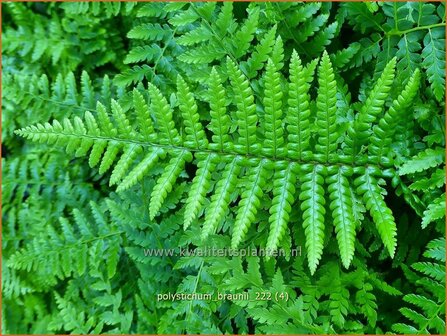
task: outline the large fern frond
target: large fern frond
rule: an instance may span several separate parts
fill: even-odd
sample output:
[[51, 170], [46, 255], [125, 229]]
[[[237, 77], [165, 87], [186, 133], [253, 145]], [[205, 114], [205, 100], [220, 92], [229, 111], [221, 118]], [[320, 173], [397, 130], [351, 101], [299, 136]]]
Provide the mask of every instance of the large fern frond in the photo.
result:
[[[187, 162], [194, 161], [198, 167], [186, 203], [184, 222], [185, 229], [202, 213], [206, 195], [215, 180], [215, 189], [206, 212], [201, 238], [206, 238], [220, 228], [226, 213], [237, 192], [241, 195], [233, 233], [232, 245], [237, 246], [244, 238], [249, 226], [257, 220], [257, 212], [262, 192], [268, 190], [266, 184], [267, 172], [273, 171], [273, 200], [269, 210], [270, 231], [266, 243], [269, 248], [277, 248], [286, 231], [291, 209], [297, 200], [294, 191], [296, 182], [301, 185], [299, 197], [305, 231], [307, 255], [311, 272], [315, 272], [324, 248], [325, 194], [329, 196], [342, 262], [348, 268], [353, 255], [354, 222], [358, 223], [361, 217], [357, 210], [364, 204], [369, 209], [384, 244], [392, 257], [396, 246], [394, 218], [383, 197], [384, 189], [377, 184], [386, 178], [393, 174], [392, 159], [381, 161], [360, 151], [360, 145], [368, 147], [369, 134], [375, 134], [383, 140], [382, 154], [391, 149], [392, 131], [380, 132], [387, 127], [379, 117], [391, 85], [396, 60], [391, 61], [374, 87], [360, 112], [343, 128], [338, 127], [336, 78], [327, 52], [321, 58], [318, 76], [319, 87], [316, 102], [310, 101], [309, 90], [317, 61], [303, 67], [296, 52], [292, 53], [289, 87], [284, 86], [280, 71], [283, 66], [283, 46], [279, 38], [274, 44], [264, 77], [264, 94], [258, 101], [246, 76], [238, 64], [229, 58], [226, 62], [228, 76], [233, 90], [226, 90], [221, 76], [216, 68], [212, 68], [207, 98], [210, 108], [210, 122], [205, 127], [198, 115], [204, 104], [198, 102], [183, 79], [177, 78], [178, 115], [175, 103], [170, 104], [157, 87], [150, 83], [148, 89], [150, 100], [149, 107], [139, 90], [133, 92], [133, 110], [137, 118], [131, 119], [119, 103], [112, 100], [109, 107], [98, 102], [95, 116], [89, 111], [81, 118], [31, 126], [18, 130], [17, 134], [36, 141], [65, 146], [68, 153], [74, 153], [78, 156], [88, 155], [91, 167], [99, 165], [99, 172], [104, 173], [113, 167], [110, 184], [116, 184], [119, 192], [130, 188], [145, 176], [154, 175], [161, 170], [152, 169], [156, 162], [162, 170], [151, 196], [150, 217], [156, 217]], [[403, 106], [409, 104], [416, 92], [417, 73], [389, 110], [387, 121]], [[315, 124], [322, 127], [312, 128], [308, 121], [313, 103], [316, 107]], [[344, 148], [338, 143], [341, 136], [353, 140]], [[246, 172], [247, 184], [238, 182], [240, 171]], [[356, 190], [364, 202], [358, 202], [351, 180], [355, 180]], [[377, 142], [375, 138], [371, 145], [371, 152], [376, 153]], [[256, 105], [261, 104], [265, 113], [261, 116]], [[213, 172], [223, 170], [220, 178]], [[207, 130], [212, 132], [208, 140]], [[351, 210], [351, 202], [357, 206]], [[228, 106], [228, 97], [232, 98]]]

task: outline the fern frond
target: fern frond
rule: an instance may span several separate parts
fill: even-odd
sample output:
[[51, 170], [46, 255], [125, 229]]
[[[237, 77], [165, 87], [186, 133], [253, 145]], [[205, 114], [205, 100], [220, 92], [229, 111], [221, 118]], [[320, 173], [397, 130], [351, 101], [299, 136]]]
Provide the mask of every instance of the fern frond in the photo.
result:
[[[106, 262], [110, 270], [108, 275], [112, 278], [115, 273], [119, 251], [120, 241], [117, 237], [122, 233], [114, 227], [108, 227], [96, 221], [96, 227], [92, 226], [84, 215], [77, 209], [73, 210], [74, 225], [69, 222], [66, 218], [60, 217], [60, 230], [51, 227], [40, 235], [32, 240], [28, 246], [20, 249], [13, 254], [8, 261], [8, 265], [14, 269], [21, 270], [33, 270], [38, 277], [48, 278], [44, 281], [54, 282], [56, 277], [60, 279], [64, 279], [74, 274], [83, 275], [89, 266], [88, 261], [88, 245], [94, 243], [106, 240], [109, 244], [104, 244], [104, 251], [108, 251], [112, 252]], [[90, 201], [90, 207], [92, 214], [98, 210], [96, 203]]]
[[187, 52], [179, 56], [179, 59], [184, 62], [190, 64], [207, 64], [226, 56], [226, 51], [217, 43], [212, 40], [212, 42], [204, 46], [202, 46], [198, 49], [194, 49]]
[[374, 126], [371, 138], [371, 143], [368, 147], [368, 151], [373, 155], [377, 156], [377, 161], [380, 162], [383, 156], [388, 151], [393, 139], [397, 126], [401, 117], [415, 96], [419, 87], [420, 77], [420, 73], [417, 69], [410, 78], [401, 94], [393, 101], [390, 107], [379, 121], [378, 125]]
[[248, 81], [237, 66], [231, 59], [227, 58], [227, 66], [228, 72], [235, 95], [235, 102], [237, 106], [236, 114], [238, 118], [238, 135], [239, 133], [238, 144], [234, 146], [236, 150], [241, 153], [257, 153], [260, 149], [257, 143], [256, 128], [258, 120], [256, 113], [256, 106], [254, 102], [254, 97]]
[[142, 140], [154, 140], [155, 131], [154, 130], [153, 123], [151, 117], [150, 110], [142, 94], [135, 88], [133, 91], [133, 103], [137, 120], [138, 125], [139, 127], [139, 131], [142, 135]]
[[[294, 200], [294, 179], [301, 184], [300, 199], [310, 272], [315, 272], [323, 251], [325, 208], [324, 178], [329, 186], [328, 196], [343, 265], [348, 268], [354, 254], [353, 241], [356, 227], [363, 221], [364, 204], [370, 212], [386, 247], [393, 257], [395, 246], [395, 226], [394, 219], [383, 198], [384, 189], [375, 183], [393, 175], [394, 170], [384, 171], [384, 167], [391, 167], [391, 162], [378, 161], [362, 152], [348, 155], [340, 153], [338, 141], [346, 136], [345, 129], [349, 127], [348, 137], [359, 134], [365, 146], [371, 132], [380, 136], [379, 127], [386, 128], [384, 122], [373, 128], [387, 97], [395, 63], [390, 63], [353, 122], [350, 108], [337, 109], [343, 89], [338, 88], [328, 53], [323, 54], [319, 69], [319, 87], [316, 101], [311, 101], [309, 92], [317, 60], [312, 61], [304, 68], [296, 52], [292, 53], [289, 86], [285, 85], [281, 75], [284, 60], [282, 39], [277, 39], [272, 45], [263, 80], [250, 83], [241, 69], [247, 64], [239, 65], [227, 57], [225, 69], [213, 68], [208, 82], [208, 94], [194, 96], [185, 80], [177, 76], [177, 95], [172, 95], [171, 104], [154, 84], [147, 85], [151, 103], [148, 107], [143, 94], [136, 90], [124, 100], [127, 105], [111, 100], [110, 110], [102, 103], [97, 103], [97, 116], [87, 111], [83, 119], [78, 117], [24, 128], [15, 132], [32, 140], [65, 146], [67, 152], [82, 156], [89, 155], [89, 163], [92, 167], [99, 164], [99, 172], [103, 173], [113, 167], [109, 184], [117, 186], [118, 193], [127, 190], [147, 175], [161, 174], [150, 197], [149, 215], [152, 219], [160, 212], [164, 213], [163, 205], [177, 179], [194, 156], [198, 169], [194, 174], [184, 213], [184, 227], [188, 228], [202, 211], [209, 188], [217, 180], [205, 218], [201, 236], [204, 240], [220, 226], [237, 189], [242, 195], [233, 232], [232, 245], [236, 246], [243, 240], [250, 225], [258, 221], [257, 212], [266, 177], [267, 167], [275, 167], [272, 205], [266, 209], [270, 212], [267, 244], [270, 249], [278, 247], [285, 232]], [[396, 111], [411, 101], [417, 73], [404, 91], [392, 105], [389, 111]], [[199, 111], [203, 109], [202, 96], [211, 109], [209, 123], [205, 128], [200, 119]], [[228, 78], [233, 88], [227, 93], [219, 71]], [[237, 182], [240, 169], [247, 171], [247, 184]], [[355, 179], [361, 201], [348, 182], [348, 175]], [[152, 168], [168, 154], [169, 162], [157, 170]], [[310, 125], [311, 109], [315, 111], [315, 128]], [[223, 176], [219, 180], [214, 173], [216, 169], [223, 169]], [[256, 99], [251, 86], [256, 88], [257, 95], [264, 89], [261, 99]], [[341, 148], [349, 154], [353, 143]], [[303, 169], [299, 172], [294, 171], [297, 166]], [[134, 120], [129, 117], [135, 111]], [[209, 141], [207, 131], [212, 134]]]
[[209, 144], [210, 149], [222, 151], [226, 149], [231, 149], [231, 142], [228, 134], [231, 124], [230, 118], [227, 113], [225, 91], [220, 77], [215, 68], [213, 68], [211, 72], [209, 87], [210, 93], [210, 111], [211, 121], [208, 127], [213, 132], [212, 143]]
[[259, 10], [260, 9], [256, 8], [252, 11], [250, 11], [248, 16], [239, 31], [235, 33], [233, 44], [235, 52], [235, 56], [238, 58], [246, 54], [247, 50], [248, 50], [253, 39], [258, 25], [259, 14]]
[[414, 157], [406, 162], [400, 167], [399, 172], [400, 175], [404, 175], [416, 173], [430, 168], [435, 167], [445, 162], [445, 150], [441, 148], [431, 149], [433, 148], [427, 148], [426, 150], [422, 151]]
[[231, 247], [235, 249], [238, 247], [239, 243], [243, 241], [251, 223], [255, 222], [255, 217], [260, 206], [260, 200], [262, 196], [262, 191], [267, 179], [266, 161], [262, 160], [256, 167], [250, 167], [247, 173], [248, 181], [247, 189], [242, 193], [232, 235]]
[[348, 129], [348, 136], [346, 140], [348, 147], [346, 151], [348, 155], [356, 156], [360, 150], [360, 147], [366, 143], [370, 134], [372, 122], [375, 122], [381, 112], [394, 79], [394, 71], [396, 64], [396, 58], [393, 58], [386, 66], [381, 76], [373, 88], [366, 101], [362, 107], [353, 124]]
[[201, 159], [198, 163], [198, 169], [196, 174], [192, 182], [191, 189], [187, 198], [186, 203], [184, 218], [184, 229], [187, 229], [194, 219], [195, 220], [199, 212], [205, 201], [205, 196], [208, 191], [210, 187], [211, 181], [211, 173], [214, 169], [216, 165], [217, 158], [215, 154], [208, 154], [205, 159]]
[[324, 180], [325, 167], [320, 165], [310, 166], [306, 165], [301, 167], [303, 173], [305, 174], [302, 179], [301, 191], [299, 197], [301, 202], [300, 206], [303, 213], [303, 227], [305, 231], [306, 241], [306, 246], [308, 258], [308, 263], [311, 274], [315, 273], [317, 267], [322, 254], [323, 249], [324, 231], [325, 201], [323, 184]]
[[273, 196], [272, 205], [269, 210], [270, 214], [269, 220], [270, 226], [270, 231], [266, 245], [266, 249], [271, 251], [276, 250], [285, 232], [289, 220], [291, 209], [291, 203], [293, 205], [295, 189], [294, 185], [296, 181], [296, 173], [297, 167], [292, 164], [288, 164], [286, 168], [281, 170], [276, 170], [273, 183]]
[[[143, 147], [132, 144], [126, 146], [121, 157], [118, 161], [113, 170], [110, 178], [109, 185], [111, 186], [116, 184], [123, 179], [124, 175], [128, 172], [131, 165], [139, 154], [141, 153]], [[123, 184], [121, 182], [120, 186]]]
[[349, 268], [351, 262], [354, 255], [355, 245], [355, 233], [356, 223], [353, 212], [353, 202], [348, 177], [348, 169], [345, 167], [340, 167], [336, 173], [333, 176], [330, 171], [327, 179], [330, 202], [330, 208], [332, 212], [332, 217], [334, 221], [335, 230], [341, 257], [342, 262], [345, 268]]
[[153, 219], [157, 214], [161, 207], [164, 200], [169, 192], [171, 192], [173, 186], [176, 180], [180, 174], [186, 162], [192, 160], [192, 156], [190, 152], [184, 150], [178, 153], [173, 153], [174, 155], [166, 167], [164, 171], [158, 180], [152, 192], [149, 210], [150, 214], [150, 219]]
[[323, 54], [318, 73], [319, 89], [316, 103], [317, 107], [317, 125], [319, 126], [318, 139], [318, 143], [315, 147], [316, 151], [324, 156], [326, 161], [329, 161], [330, 155], [334, 153], [337, 147], [337, 126], [335, 122], [336, 118], [336, 104], [337, 100], [336, 95], [336, 84], [331, 62], [326, 50]]
[[202, 230], [202, 239], [205, 239], [216, 230], [217, 226], [223, 219], [229, 203], [231, 194], [234, 190], [236, 186], [236, 180], [240, 171], [240, 159], [236, 157], [226, 167], [222, 175], [222, 177], [217, 183], [214, 194], [211, 198], [211, 202], [207, 210]]
[[290, 156], [298, 158], [300, 161], [303, 152], [309, 148], [310, 134], [310, 124], [309, 119], [310, 115], [309, 96], [310, 82], [313, 77], [313, 71], [310, 76], [304, 76], [304, 70], [297, 52], [294, 50], [291, 57], [290, 72], [289, 94], [287, 118], [287, 122], [288, 140], [287, 149]]
[[280, 75], [277, 71], [275, 65], [270, 58], [267, 63], [265, 78], [265, 95], [263, 100], [265, 108], [265, 136], [263, 149], [263, 153], [269, 156], [273, 156], [274, 158], [283, 156], [284, 153], [283, 148], [284, 141], [283, 136], [284, 131], [283, 130], [281, 116], [282, 118], [282, 91], [280, 83]]
[[197, 44], [203, 42], [207, 41], [212, 38], [212, 33], [207, 26], [201, 26], [199, 27], [186, 33], [178, 38], [177, 41], [178, 44], [184, 46], [189, 46]]
[[196, 148], [204, 148], [207, 146], [208, 142], [202, 125], [199, 121], [200, 117], [197, 111], [197, 105], [193, 95], [190, 91], [188, 86], [179, 74], [177, 81], [178, 95], [179, 103], [179, 107], [181, 111], [184, 122], [186, 135], [184, 143], [187, 147]]
[[418, 191], [431, 190], [431, 189], [440, 188], [446, 183], [446, 177], [445, 170], [439, 168], [435, 170], [435, 171], [431, 176], [426, 178], [422, 178], [412, 183], [409, 187], [410, 189]]
[[344, 68], [347, 64], [348, 66], [352, 60], [359, 51], [361, 47], [360, 43], [356, 42], [350, 44], [347, 48], [342, 49], [336, 52], [335, 54], [331, 55], [331, 58], [332, 62], [336, 68], [340, 69]]
[[163, 143], [173, 145], [179, 145], [181, 141], [179, 135], [172, 118], [172, 110], [168, 103], [166, 99], [161, 93], [153, 84], [149, 83], [148, 88], [151, 99], [151, 110], [154, 114], [156, 118], [157, 126], [161, 133], [162, 137], [160, 142]]
[[164, 151], [161, 149], [154, 149], [149, 152], [127, 175], [117, 187], [117, 192], [125, 191], [134, 185], [140, 180], [141, 180], [148, 170], [152, 168], [158, 161], [160, 157], [164, 156]]
[[251, 55], [244, 65], [246, 64], [247, 70], [247, 75], [250, 79], [256, 77], [258, 71], [262, 69], [264, 65], [264, 63], [268, 60], [268, 56], [271, 52], [273, 48], [275, 42], [276, 26], [273, 26], [269, 31], [265, 33], [259, 44], [255, 47], [255, 51]]
[[424, 211], [421, 225], [423, 229], [427, 227], [429, 223], [444, 218], [446, 215], [446, 195], [444, 192], [442, 195], [434, 200], [430, 203], [425, 211]]
[[131, 39], [151, 40], [160, 41], [168, 38], [171, 34], [170, 28], [166, 25], [155, 24], [149, 23], [145, 23], [134, 27], [127, 33], [127, 37]]
[[271, 58], [273, 64], [275, 65], [276, 71], [279, 71], [283, 68], [284, 64], [283, 62], [284, 58], [284, 44], [281, 37], [282, 36], [278, 36], [275, 41], [275, 43], [272, 49]]
[[397, 233], [397, 230], [395, 221], [391, 211], [387, 206], [384, 199], [385, 190], [379, 185], [379, 181], [373, 176], [371, 170], [367, 169], [364, 175], [357, 177], [354, 182], [357, 188], [357, 192], [362, 195], [365, 204], [370, 213], [377, 228], [381, 238], [391, 257], [393, 257], [395, 252], [397, 241], [396, 237]]
[[423, 41], [424, 45], [421, 56], [422, 56], [422, 66], [426, 69], [428, 78], [433, 90], [435, 96], [438, 101], [442, 101], [445, 94], [445, 30], [442, 26], [437, 28], [429, 29]]
[[423, 273], [422, 277], [417, 278], [416, 283], [423, 291], [419, 294], [408, 294], [403, 297], [404, 301], [412, 305], [410, 307], [404, 307], [399, 310], [409, 322], [407, 323], [396, 323], [391, 327], [395, 332], [420, 334], [421, 333], [430, 334], [437, 333], [441, 334], [445, 333], [446, 328], [445, 319], [445, 306], [446, 302], [445, 285], [445, 238], [441, 238], [430, 241], [423, 256], [436, 260], [436, 262], [418, 262], [413, 264], [412, 268], [419, 272]]
[[316, 34], [311, 41], [307, 41], [302, 44], [302, 47], [306, 50], [312, 50], [313, 53], [321, 53], [325, 48], [327, 46], [331, 43], [332, 39], [336, 36], [339, 24], [338, 22], [333, 22], [326, 27], [322, 30], [321, 30]]

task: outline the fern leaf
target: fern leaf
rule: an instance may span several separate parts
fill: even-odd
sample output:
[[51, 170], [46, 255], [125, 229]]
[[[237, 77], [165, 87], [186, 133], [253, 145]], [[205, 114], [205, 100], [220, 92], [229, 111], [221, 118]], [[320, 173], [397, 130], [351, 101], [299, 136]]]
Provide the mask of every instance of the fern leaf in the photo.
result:
[[179, 105], [182, 115], [184, 121], [186, 136], [184, 143], [187, 147], [196, 148], [203, 148], [207, 146], [208, 142], [202, 125], [199, 120], [199, 115], [197, 111], [197, 105], [193, 95], [190, 91], [188, 86], [184, 80], [179, 75], [177, 79], [177, 84]]
[[135, 66], [122, 72], [122, 73], [117, 75], [114, 79], [114, 83], [119, 86], [125, 87], [130, 85], [133, 83], [137, 83], [143, 81], [144, 78], [149, 79], [152, 74], [154, 73], [152, 68], [149, 65], [145, 64], [141, 66]]
[[265, 114], [265, 135], [263, 153], [269, 156], [273, 156], [275, 158], [284, 154], [283, 147], [284, 142], [283, 135], [284, 131], [283, 130], [281, 116], [282, 118], [282, 96], [283, 96], [280, 83], [280, 74], [276, 71], [276, 67], [271, 59], [269, 59], [267, 64], [265, 78], [265, 94], [264, 98]]
[[199, 17], [197, 13], [191, 8], [183, 11], [181, 11], [170, 19], [169, 18], [169, 23], [173, 25], [174, 26], [182, 26], [195, 22]]
[[184, 166], [187, 161], [191, 161], [192, 157], [190, 152], [183, 150], [171, 159], [164, 171], [158, 180], [153, 190], [151, 195], [151, 199], [149, 208], [150, 218], [152, 219], [156, 216], [160, 209], [167, 195], [172, 189], [175, 182], [182, 170]]
[[166, 16], [166, 12], [163, 9], [163, 4], [161, 3], [147, 3], [142, 6], [139, 9], [136, 16], [139, 17], [154, 17], [163, 18]]
[[431, 258], [437, 260], [441, 262], [445, 262], [446, 260], [446, 256], [445, 252], [446, 246], [446, 239], [444, 238], [439, 238], [431, 241], [427, 244], [427, 248], [423, 255], [428, 258]]
[[216, 20], [215, 25], [217, 29], [217, 33], [218, 37], [220, 37], [224, 36], [227, 31], [232, 27], [235, 22], [235, 20], [233, 16], [233, 3], [231, 2], [227, 2], [222, 4], [221, 10]]
[[421, 46], [419, 42], [418, 33], [412, 32], [414, 33], [404, 34], [401, 39], [398, 43], [398, 49], [396, 53], [396, 56], [399, 60], [397, 64], [397, 70], [399, 77], [405, 79], [409, 77], [417, 69], [421, 62], [421, 56], [420, 54]]
[[142, 140], [154, 140], [155, 133], [152, 120], [151, 119], [150, 110], [142, 94], [135, 88], [133, 91], [133, 101], [134, 107], [136, 114], [137, 122], [139, 127], [139, 131], [143, 136]]
[[161, 143], [173, 145], [179, 145], [181, 141], [178, 132], [172, 119], [172, 110], [165, 98], [158, 89], [153, 84], [149, 83], [148, 86], [149, 93], [151, 97], [151, 109], [154, 113], [156, 118], [158, 128], [161, 133], [160, 140]]
[[377, 13], [375, 14], [370, 12], [366, 3], [351, 3], [347, 2], [342, 4], [342, 5], [348, 14], [347, 16], [350, 23], [355, 29], [360, 31], [364, 33], [369, 30], [375, 28], [381, 29], [382, 22], [384, 18], [382, 13]]
[[406, 109], [410, 104], [417, 92], [420, 80], [420, 73], [417, 69], [410, 78], [401, 94], [395, 99], [383, 118], [380, 119], [378, 124], [374, 127], [371, 139], [371, 144], [367, 147], [370, 153], [377, 156], [377, 160], [380, 164], [383, 155], [388, 151], [393, 139], [398, 123]]
[[361, 110], [357, 116], [352, 126], [348, 127], [348, 136], [346, 141], [348, 145], [347, 154], [353, 156], [357, 155], [360, 149], [360, 146], [366, 143], [370, 134], [372, 124], [380, 114], [385, 103], [385, 100], [391, 88], [394, 77], [394, 71], [396, 63], [396, 58], [393, 58], [386, 66], [382, 74], [373, 88]]
[[407, 161], [400, 167], [399, 171], [399, 175], [404, 175], [416, 173], [430, 168], [435, 167], [445, 162], [445, 150], [441, 148], [432, 149], [428, 148], [417, 155], [411, 159]]
[[319, 82], [318, 96], [316, 101], [317, 107], [317, 120], [316, 122], [319, 127], [318, 138], [318, 143], [315, 147], [316, 151], [324, 155], [327, 162], [330, 156], [330, 154], [334, 153], [337, 147], [337, 126], [335, 122], [336, 120], [336, 105], [337, 101], [336, 94], [336, 83], [331, 62], [328, 54], [324, 51], [320, 65], [318, 74]]
[[446, 326], [445, 321], [445, 305], [446, 301], [445, 286], [445, 238], [432, 240], [427, 246], [424, 256], [435, 259], [438, 262], [418, 262], [413, 264], [412, 268], [424, 274], [418, 279], [416, 274], [416, 282], [419, 286], [421, 290], [418, 294], [408, 294], [404, 296], [403, 300], [411, 304], [411, 307], [404, 307], [399, 310], [402, 314], [409, 322], [393, 324], [392, 329], [397, 332], [403, 333], [426, 334], [444, 334]]
[[220, 45], [212, 40], [209, 44], [204, 45], [200, 45], [198, 48], [190, 50], [180, 55], [179, 58], [182, 61], [189, 64], [207, 64], [219, 59], [223, 58], [227, 53]]
[[192, 182], [191, 188], [187, 199], [186, 204], [184, 216], [184, 229], [186, 230], [192, 222], [197, 216], [200, 210], [203, 205], [205, 200], [205, 196], [208, 191], [210, 187], [211, 177], [211, 173], [215, 167], [216, 156], [213, 154], [208, 154], [205, 159], [199, 156], [198, 168], [197, 172]]
[[262, 69], [264, 64], [268, 60], [268, 56], [271, 52], [273, 48], [275, 41], [276, 30], [276, 26], [275, 26], [267, 32], [263, 37], [260, 42], [255, 48], [255, 50], [245, 64], [247, 68], [247, 75], [250, 79], [256, 77], [258, 71]]
[[356, 42], [350, 44], [347, 48], [342, 49], [333, 54], [331, 58], [333, 63], [336, 68], [340, 69], [344, 67], [350, 63], [352, 59], [359, 51], [361, 47], [360, 43]]
[[107, 146], [107, 141], [103, 140], [102, 140], [95, 142], [92, 148], [89, 158], [89, 165], [92, 169], [94, 167], [100, 162], [102, 154]]
[[333, 39], [337, 32], [338, 26], [338, 22], [333, 22], [322, 30], [317, 33], [311, 41], [307, 41], [302, 44], [302, 47], [306, 50], [312, 50], [312, 54], [320, 53], [324, 50], [326, 46], [330, 44], [332, 39]]
[[123, 180], [117, 187], [117, 193], [128, 189], [137, 183], [144, 176], [147, 171], [157, 163], [159, 158], [164, 154], [162, 149], [154, 149], [149, 152], [135, 168], [127, 174], [127, 175]]
[[[97, 115], [99, 126], [100, 133], [104, 134], [108, 136], [112, 137], [116, 136], [118, 132], [117, 130], [112, 123], [110, 119], [106, 109], [104, 105], [99, 102], [97, 104], [97, 109], [98, 115]], [[93, 127], [92, 132], [96, 132], [96, 124], [97, 123], [92, 121], [91, 126]], [[87, 118], [87, 113], [86, 115], [86, 120]], [[95, 135], [99, 135], [99, 133]]]
[[83, 98], [82, 105], [88, 108], [94, 108], [95, 104], [95, 99], [94, 92], [90, 78], [87, 72], [83, 70], [81, 77], [81, 91]]
[[435, 96], [438, 101], [443, 101], [445, 96], [445, 30], [442, 26], [438, 28], [428, 29], [428, 32], [423, 40], [424, 48], [421, 55], [423, 60], [421, 65], [426, 69], [427, 75]]
[[177, 38], [177, 42], [179, 45], [186, 46], [190, 46], [203, 42], [209, 41], [212, 37], [212, 33], [207, 26], [201, 26]]
[[287, 119], [288, 142], [287, 146], [288, 152], [291, 157], [295, 157], [301, 160], [302, 153], [309, 148], [310, 134], [310, 125], [309, 121], [310, 113], [310, 107], [309, 103], [310, 99], [309, 95], [310, 83], [312, 76], [307, 77], [303, 75], [304, 71], [301, 61], [296, 51], [293, 50], [291, 58], [289, 92]]
[[330, 175], [327, 179], [330, 202], [330, 208], [332, 212], [332, 217], [334, 221], [336, 235], [340, 252], [342, 262], [345, 268], [349, 268], [351, 262], [354, 255], [355, 231], [356, 223], [353, 212], [353, 203], [346, 168], [340, 167], [334, 175]]
[[270, 226], [270, 230], [266, 245], [266, 249], [272, 251], [276, 250], [285, 232], [289, 219], [291, 209], [294, 199], [296, 176], [296, 166], [293, 164], [288, 164], [286, 168], [282, 170], [278, 170], [275, 172], [273, 184], [273, 196], [272, 205], [269, 210], [270, 215], [269, 220]]
[[120, 134], [120, 136], [130, 138], [135, 138], [136, 136], [130, 124], [130, 122], [127, 118], [121, 106], [113, 99], [112, 98], [111, 105], [112, 112], [115, 122], [116, 120], [117, 126], [117, 130]]
[[223, 219], [228, 205], [230, 201], [230, 197], [236, 186], [236, 180], [240, 170], [240, 159], [236, 156], [229, 165], [226, 166], [221, 179], [217, 183], [215, 190], [215, 192], [211, 198], [211, 202], [206, 213], [202, 231], [202, 239], [205, 239], [216, 230], [217, 226]]
[[313, 166], [303, 165], [302, 168], [304, 175], [302, 179], [301, 191], [299, 197], [301, 203], [300, 207], [303, 212], [303, 227], [305, 231], [308, 263], [311, 274], [314, 274], [321, 258], [323, 249], [324, 231], [325, 199], [323, 186], [324, 180], [323, 176], [325, 167], [318, 165]]
[[256, 113], [256, 106], [254, 102], [254, 96], [248, 81], [244, 76], [241, 71], [233, 61], [227, 58], [227, 66], [229, 75], [235, 96], [235, 100], [237, 107], [236, 116], [237, 114], [239, 140], [238, 138], [238, 145], [235, 145], [235, 149], [239, 152], [248, 154], [253, 153], [257, 153], [259, 150], [259, 145], [257, 144], [256, 127], [258, 120]]
[[418, 191], [431, 190], [437, 188], [441, 188], [446, 182], [446, 176], [445, 169], [436, 169], [435, 171], [430, 177], [426, 178], [422, 178], [414, 182], [410, 185], [410, 189]]
[[231, 149], [231, 143], [229, 135], [228, 135], [231, 124], [230, 118], [227, 113], [226, 108], [225, 90], [220, 77], [215, 68], [213, 68], [211, 72], [209, 87], [210, 93], [210, 111], [211, 121], [208, 127], [213, 134], [212, 137], [212, 143], [209, 144], [210, 149], [222, 151], [226, 149]]
[[363, 196], [363, 200], [373, 219], [374, 223], [375, 223], [381, 238], [391, 257], [393, 257], [395, 252], [397, 242], [396, 238], [397, 230], [395, 221], [391, 211], [387, 206], [384, 199], [385, 190], [381, 187], [376, 179], [372, 175], [368, 168], [364, 174], [355, 179], [354, 183], [357, 187], [357, 192]]
[[118, 183], [124, 176], [128, 171], [130, 166], [136, 158], [138, 154], [140, 154], [142, 150], [141, 146], [133, 145], [127, 145], [123, 152], [121, 157], [112, 172], [109, 183], [110, 187], [111, 186]]
[[444, 218], [446, 215], [446, 195], [444, 192], [440, 197], [436, 198], [432, 203], [428, 205], [427, 209], [424, 211], [421, 225], [423, 229], [427, 227], [429, 223]]
[[283, 64], [284, 54], [284, 45], [281, 36], [278, 36], [275, 41], [275, 43], [272, 49], [271, 58], [272, 61], [275, 66], [276, 70], [276, 71], [280, 71], [283, 67], [284, 63]]
[[248, 174], [248, 185], [244, 192], [242, 193], [233, 230], [231, 245], [235, 250], [244, 239], [249, 227], [255, 220], [258, 209], [260, 206], [260, 200], [262, 196], [262, 189], [266, 181], [266, 176], [267, 172], [265, 160], [261, 160], [255, 168], [249, 168]]
[[164, 25], [148, 23], [145, 23], [134, 27], [127, 33], [127, 37], [131, 39], [151, 40], [156, 41], [161, 41], [171, 36], [171, 32], [168, 26]]
[[254, 34], [258, 26], [259, 13], [259, 9], [255, 8], [254, 10], [250, 12], [248, 17], [243, 24], [240, 30], [236, 33], [234, 37], [234, 41], [233, 45], [235, 50], [235, 54], [236, 58], [239, 58], [246, 54], [254, 37]]
[[131, 49], [126, 57], [123, 62], [127, 64], [142, 62], [150, 62], [154, 61], [159, 58], [162, 54], [162, 50], [159, 46], [155, 45], [147, 45], [143, 46], [138, 46]]

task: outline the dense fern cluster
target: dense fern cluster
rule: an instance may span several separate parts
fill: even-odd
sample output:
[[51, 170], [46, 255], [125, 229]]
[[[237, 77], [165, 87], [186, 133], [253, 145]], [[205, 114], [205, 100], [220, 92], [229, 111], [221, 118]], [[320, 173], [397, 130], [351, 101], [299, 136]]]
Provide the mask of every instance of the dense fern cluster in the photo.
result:
[[[80, 3], [8, 4], [5, 8], [3, 96], [3, 259], [4, 333], [115, 333], [164, 334], [233, 333], [300, 334], [359, 333], [445, 333], [445, 50], [445, 8], [443, 3], [258, 3], [226, 2]], [[284, 256], [183, 254], [181, 249], [284, 252]], [[28, 35], [29, 47], [20, 50], [14, 41]], [[37, 33], [53, 31], [51, 43], [43, 42]], [[78, 40], [58, 38], [58, 34], [78, 33]], [[180, 294], [203, 296], [179, 300]]]

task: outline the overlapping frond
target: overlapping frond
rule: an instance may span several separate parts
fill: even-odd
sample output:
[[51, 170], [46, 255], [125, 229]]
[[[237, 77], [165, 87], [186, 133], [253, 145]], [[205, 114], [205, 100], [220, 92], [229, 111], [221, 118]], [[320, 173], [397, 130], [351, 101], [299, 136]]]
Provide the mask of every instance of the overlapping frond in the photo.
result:
[[399, 310], [405, 318], [405, 320], [392, 326], [393, 331], [404, 334], [420, 334], [437, 333], [442, 334], [446, 333], [445, 314], [446, 295], [445, 290], [445, 253], [446, 243], [445, 238], [439, 238], [429, 242], [423, 255], [431, 261], [423, 261], [412, 264], [412, 268], [419, 272], [416, 283], [423, 291], [419, 293], [410, 293], [404, 296], [404, 301], [408, 303], [409, 307], [404, 307]]

